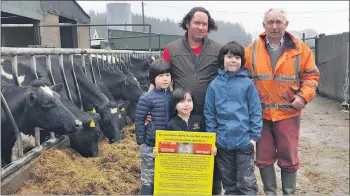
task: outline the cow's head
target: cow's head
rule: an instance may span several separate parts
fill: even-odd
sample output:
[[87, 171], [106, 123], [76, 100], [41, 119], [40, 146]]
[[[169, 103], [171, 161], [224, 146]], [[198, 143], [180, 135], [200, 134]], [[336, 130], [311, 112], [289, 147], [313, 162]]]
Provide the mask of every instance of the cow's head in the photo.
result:
[[142, 71], [149, 70], [151, 64], [154, 60], [153, 59], [155, 58], [150, 58], [146, 59], [140, 58], [131, 57], [129, 62], [131, 67], [132, 66], [133, 66], [137, 68]]
[[128, 116], [128, 109], [130, 102], [128, 101], [120, 101], [118, 102], [118, 106], [119, 116], [118, 114], [119, 126], [120, 130], [121, 130], [125, 127], [131, 125], [131, 121], [129, 117]]
[[118, 108], [116, 103], [112, 102], [108, 102], [107, 104], [100, 106], [94, 105], [91, 109], [91, 111], [99, 113], [101, 118], [100, 123], [100, 127], [104, 135], [108, 138], [110, 143], [114, 143], [120, 141], [121, 139], [121, 133], [120, 129], [119, 120], [120, 111]]
[[93, 119], [91, 121], [83, 122], [83, 130], [77, 132], [69, 135], [71, 147], [73, 149], [83, 156], [84, 157], [97, 157], [99, 154], [98, 144], [103, 135], [100, 129], [99, 123], [100, 121], [100, 115], [97, 113], [92, 112], [88, 112], [89, 116]]
[[[84, 157], [95, 157], [99, 155], [98, 147], [98, 143], [103, 135], [100, 129], [99, 123], [100, 121], [100, 115], [97, 113], [89, 112], [85, 112], [81, 110], [70, 101], [62, 97], [61, 96], [61, 101], [65, 107], [69, 109], [83, 124], [83, 130], [76, 132], [72, 134], [68, 134], [70, 141], [71, 148], [76, 151]], [[62, 95], [63, 92], [57, 92]]]
[[59, 90], [59, 91], [63, 88], [63, 84], [57, 84], [49, 87], [47, 81], [42, 79], [38, 79], [33, 81], [30, 89], [29, 87], [25, 94], [25, 112], [30, 123], [33, 126], [39, 127], [45, 130], [50, 130], [56, 132], [54, 133], [63, 134], [72, 133], [77, 131], [82, 130], [82, 122], [78, 119], [64, 106], [60, 100], [60, 95], [54, 90]]
[[122, 81], [120, 86], [122, 98], [131, 102], [137, 102], [143, 93], [143, 91], [139, 83], [132, 73], [125, 75], [126, 76]]
[[103, 82], [116, 100], [122, 99], [125, 100], [132, 102], [138, 101], [139, 97], [143, 94], [143, 92], [136, 78], [131, 73], [126, 75], [123, 73], [118, 69], [109, 70], [105, 69], [102, 69], [101, 72], [102, 76], [102, 80]]
[[121, 70], [126, 70], [128, 71], [123, 71], [125, 75], [132, 73], [138, 81], [143, 91], [147, 91], [150, 84], [149, 77], [149, 69], [150, 65], [147, 59], [141, 59], [135, 60], [135, 57], [133, 60], [129, 61], [125, 64], [124, 62], [120, 63], [119, 67], [121, 67]]

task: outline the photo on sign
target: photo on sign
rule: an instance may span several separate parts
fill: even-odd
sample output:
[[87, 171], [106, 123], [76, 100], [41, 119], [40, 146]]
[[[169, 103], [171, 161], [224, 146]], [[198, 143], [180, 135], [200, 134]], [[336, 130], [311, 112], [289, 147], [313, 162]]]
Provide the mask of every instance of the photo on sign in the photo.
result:
[[189, 154], [193, 154], [193, 147], [194, 147], [193, 143], [179, 143], [178, 146], [177, 153]]
[[191, 154], [197, 154], [210, 155], [212, 152], [212, 145], [210, 144], [195, 143], [181, 142], [159, 142], [158, 148], [158, 152], [161, 153], [172, 153]]

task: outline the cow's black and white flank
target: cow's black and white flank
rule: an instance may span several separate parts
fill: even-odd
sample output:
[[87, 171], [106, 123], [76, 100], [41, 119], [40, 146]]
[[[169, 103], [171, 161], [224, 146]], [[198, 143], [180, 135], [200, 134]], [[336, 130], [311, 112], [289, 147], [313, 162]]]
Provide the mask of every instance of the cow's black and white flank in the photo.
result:
[[[59, 91], [63, 88], [63, 84], [57, 84], [50, 87], [47, 81], [41, 79], [37, 80], [34, 80], [30, 86], [17, 86], [12, 84], [8, 84], [4, 81], [2, 81], [1, 88], [2, 93], [6, 100], [11, 112], [20, 131], [26, 134], [33, 134], [35, 126], [44, 129], [49, 130], [58, 134], [64, 134], [73, 133], [82, 130], [82, 122], [78, 119], [64, 106], [60, 100], [60, 95], [54, 90]], [[9, 119], [5, 114], [3, 106], [2, 105], [1, 126], [1, 158], [8, 164], [11, 160], [11, 152], [16, 140], [12, 125]]]
[[[118, 112], [117, 104], [108, 100], [108, 99], [86, 76], [80, 64], [80, 60], [74, 59], [74, 68], [80, 90], [85, 111], [91, 111], [94, 109], [100, 116], [100, 127], [104, 135], [109, 139], [110, 143], [116, 142], [121, 139], [120, 127], [118, 123], [118, 116], [120, 115]], [[25, 76], [22, 83], [23, 86], [27, 85], [35, 77], [30, 68], [30, 56], [18, 56], [18, 76]], [[79, 100], [72, 73], [73, 69], [67, 56], [64, 56], [64, 70], [74, 105], [79, 106]], [[37, 72], [38, 76], [50, 80], [46, 65], [46, 56], [36, 56]], [[64, 83], [60, 72], [58, 57], [53, 55], [51, 58], [53, 76], [56, 83]], [[11, 75], [11, 59], [7, 58], [2, 63], [2, 68], [6, 75], [2, 73], [2, 79], [13, 84], [13, 79], [6, 76]], [[63, 96], [68, 100], [68, 97], [64, 91]]]

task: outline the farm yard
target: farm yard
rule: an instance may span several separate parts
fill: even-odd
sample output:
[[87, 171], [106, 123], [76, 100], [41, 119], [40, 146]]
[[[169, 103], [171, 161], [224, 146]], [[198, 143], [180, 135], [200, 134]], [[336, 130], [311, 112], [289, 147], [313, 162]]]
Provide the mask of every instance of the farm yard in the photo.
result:
[[[288, 12], [270, 8], [263, 13], [261, 6], [251, 14], [251, 4], [248, 11], [242, 10], [238, 14], [248, 14], [250, 17], [240, 17], [241, 21], [233, 17], [229, 19], [217, 17], [216, 12], [235, 15], [235, 12], [216, 11], [210, 16], [206, 9], [189, 0], [182, 9], [179, 1], [177, 6], [161, 5], [150, 2], [137, 2], [142, 8], [142, 16], [135, 12], [135, 2], [51, 1], [1, 1], [1, 195], [140, 195], [153, 191], [152, 187], [141, 183], [140, 151], [156, 143], [155, 131], [160, 129], [157, 124], [168, 124], [174, 108], [178, 113], [177, 103], [173, 108], [172, 91], [184, 86], [192, 92], [192, 108], [183, 109], [192, 114], [197, 114], [198, 119], [191, 120], [177, 119], [185, 126], [173, 130], [193, 130], [195, 137], [202, 137], [197, 130], [210, 131], [200, 120], [205, 104], [208, 111], [207, 86], [218, 74], [217, 67], [222, 65], [228, 77], [227, 81], [231, 80], [231, 73], [227, 73], [227, 67], [234, 67], [233, 80], [243, 76], [252, 79], [258, 88], [263, 114], [279, 118], [289, 112], [294, 113], [303, 101], [308, 102], [316, 89], [316, 97], [302, 109], [298, 153], [300, 160], [295, 189], [295, 175], [284, 172], [284, 190], [289, 189], [297, 195], [350, 195], [349, 184], [349, 102], [349, 32], [340, 31], [345, 25], [333, 25], [334, 21], [340, 22], [345, 18], [347, 26], [349, 17], [340, 15], [350, 10], [312, 10], [315, 6], [305, 14], [325, 14], [323, 24], [317, 28], [316, 18], [294, 18], [301, 10], [286, 5]], [[200, 175], [198, 169], [184, 169], [171, 164], [173, 169], [198, 172], [198, 181], [191, 174], [187, 179], [171, 174], [171, 180], [181, 179], [181, 183], [164, 182], [172, 188], [160, 187], [154, 191], [186, 188], [202, 193], [202, 189], [193, 187], [204, 187], [209, 192], [211, 170]], [[223, 115], [217, 111], [219, 101], [224, 93], [217, 95], [214, 103], [216, 119], [212, 131], [218, 133], [218, 119], [224, 116], [223, 125], [229, 127], [231, 116], [239, 116], [238, 110], [228, 111], [237, 102], [223, 102]], [[234, 53], [232, 47], [222, 59], [218, 53], [222, 45], [232, 41], [237, 42], [241, 51], [235, 57], [231, 64], [226, 63], [229, 53]], [[254, 18], [260, 14], [259, 27], [262, 19], [265, 32], [249, 27], [245, 20]], [[259, 120], [240, 121], [242, 127], [248, 127], [244, 131], [253, 131]], [[282, 194], [281, 169], [275, 164], [277, 179], [277, 194]], [[264, 195], [262, 180], [258, 167], [255, 167], [259, 195]], [[238, 97], [235, 90], [225, 83], [227, 100]], [[156, 18], [150, 15], [163, 11], [177, 20]], [[208, 169], [212, 162], [188, 161], [200, 167]], [[171, 76], [163, 70], [150, 70], [152, 63], [159, 69], [159, 62], [171, 72]], [[156, 78], [160, 75], [168, 77], [163, 80], [164, 88], [160, 88], [156, 83]], [[210, 154], [210, 150], [193, 147], [193, 154], [204, 153]], [[179, 152], [177, 143], [171, 138], [172, 152]], [[207, 6], [211, 11], [217, 4], [223, 6], [225, 2], [211, 2], [213, 6]], [[194, 166], [178, 159], [176, 163], [182, 166]], [[154, 123], [145, 121], [147, 113], [151, 115]], [[220, 135], [216, 140], [236, 139]], [[246, 62], [250, 70], [239, 69]], [[235, 133], [236, 128], [229, 128], [223, 131]], [[94, 10], [99, 5], [103, 7], [104, 12]], [[305, 28], [298, 25], [310, 20]], [[254, 135], [246, 135], [246, 139], [254, 139]], [[248, 103], [249, 119], [252, 104]], [[164, 173], [169, 173], [169, 167], [164, 167]], [[267, 56], [262, 56], [260, 51], [264, 49]], [[94, 9], [85, 9], [89, 3]], [[345, 7], [332, 2], [332, 6]], [[338, 15], [326, 16], [325, 12]], [[264, 2], [264, 6], [276, 4]], [[187, 94], [179, 97], [188, 98]], [[238, 139], [234, 145], [239, 146]], [[203, 144], [209, 148], [213, 145]], [[242, 86], [234, 84], [234, 88]], [[255, 107], [261, 105], [257, 101]], [[193, 184], [185, 184], [186, 180]]]
[[[299, 154], [301, 163], [297, 179], [297, 187], [296, 194], [318, 195], [320, 194], [345, 195], [349, 195], [349, 111], [344, 110], [341, 106], [339, 102], [321, 96], [317, 96], [314, 101], [306, 106], [301, 116], [301, 124], [299, 146]], [[262, 182], [258, 179], [260, 193], [262, 193]], [[276, 167], [277, 174], [277, 179], [280, 179], [280, 169]], [[281, 184], [278, 182], [277, 187], [281, 193]], [[258, 170], [255, 174], [260, 178]]]
[[[119, 144], [110, 145], [105, 141], [100, 144], [100, 156], [95, 158], [84, 158], [69, 149], [48, 151], [43, 153], [38, 159], [36, 166], [31, 172], [31, 179], [22, 186], [16, 194], [20, 195], [67, 194], [108, 194], [127, 195], [140, 193], [140, 182], [139, 155], [133, 131], [133, 126], [126, 128], [125, 132], [126, 138]], [[296, 194], [318, 195], [320, 194], [345, 195], [349, 195], [349, 113], [340, 106], [339, 102], [319, 96], [317, 96], [314, 101], [307, 105], [303, 112], [301, 124], [299, 150], [301, 165], [298, 175], [297, 188]], [[257, 167], [256, 172], [259, 188], [259, 194], [263, 194], [260, 177]], [[277, 166], [277, 178], [280, 179], [280, 171]], [[281, 194], [281, 184], [278, 182], [278, 190]], [[53, 178], [53, 176], [61, 176], [65, 179], [57, 178]]]

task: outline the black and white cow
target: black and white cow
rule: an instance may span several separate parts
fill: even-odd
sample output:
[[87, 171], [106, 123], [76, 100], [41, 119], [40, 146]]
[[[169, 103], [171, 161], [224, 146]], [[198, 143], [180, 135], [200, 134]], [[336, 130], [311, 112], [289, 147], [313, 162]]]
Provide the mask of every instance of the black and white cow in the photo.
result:
[[[77, 132], [72, 134], [68, 134], [70, 141], [71, 148], [75, 150], [83, 156], [86, 157], [93, 157], [98, 156], [98, 143], [102, 134], [99, 125], [100, 118], [99, 114], [95, 113], [87, 113], [82, 111], [74, 105], [68, 100], [64, 98], [65, 94], [63, 87], [60, 92], [56, 92], [61, 95], [61, 101], [65, 107], [71, 111], [83, 124], [83, 130]], [[19, 64], [19, 69], [20, 76], [19, 77], [19, 81], [23, 86], [31, 82], [29, 81], [35, 80], [34, 73], [31, 72], [30, 67], [26, 66], [26, 67], [20, 65]], [[2, 79], [8, 82], [14, 82], [11, 74], [6, 72], [1, 66], [2, 72]], [[27, 136], [23, 140], [24, 143], [28, 144], [28, 148], [30, 151], [30, 147], [34, 148], [33, 144], [34, 145], [31, 137]], [[41, 142], [45, 142], [49, 135], [50, 129], [41, 133]], [[90, 127], [91, 120], [94, 120], [95, 127]], [[7, 70], [6, 62], [4, 68]], [[97, 136], [99, 139], [96, 139]], [[16, 155], [13, 157], [16, 158]]]
[[[64, 106], [68, 109], [81, 121], [83, 125], [83, 129], [74, 133], [67, 134], [69, 138], [70, 142], [70, 147], [84, 157], [97, 157], [99, 154], [98, 145], [102, 135], [103, 135], [99, 127], [100, 116], [96, 113], [92, 112], [85, 112], [81, 110], [74, 105], [68, 100], [61, 97], [61, 101]], [[35, 137], [21, 133], [22, 137], [23, 147], [23, 153], [26, 153], [35, 147]], [[49, 130], [42, 130], [40, 136], [40, 140], [42, 144], [45, 141], [49, 138]], [[12, 156], [11, 161], [18, 159], [18, 154], [17, 145], [15, 144], [12, 150]]]
[[[118, 113], [117, 104], [108, 100], [108, 99], [86, 76], [82, 68], [76, 61], [74, 65], [75, 72], [82, 98], [85, 111], [91, 111], [94, 109], [101, 116], [100, 127], [103, 133], [109, 140], [112, 143], [119, 141], [121, 137], [118, 120]], [[22, 85], [28, 85], [28, 82], [35, 78], [30, 68], [30, 56], [18, 56], [18, 75], [21, 77]], [[79, 100], [72, 73], [73, 71], [67, 56], [64, 59], [64, 70], [72, 98], [75, 105], [79, 106]], [[36, 58], [37, 70], [38, 76], [49, 80], [49, 74], [46, 67], [46, 56], [37, 56]], [[51, 56], [52, 72], [54, 79], [56, 83], [64, 82], [60, 73], [59, 62], [57, 56]], [[5, 59], [2, 63], [2, 79], [13, 83], [13, 78], [11, 78], [11, 59]], [[67, 93], [63, 93], [64, 97], [68, 99]]]
[[[34, 128], [39, 127], [60, 134], [64, 134], [73, 133], [82, 130], [82, 122], [78, 119], [64, 106], [60, 100], [60, 95], [53, 90], [59, 91], [63, 88], [63, 84], [57, 84], [49, 87], [47, 81], [43, 80], [34, 80], [30, 86], [17, 86], [12, 84], [8, 84], [4, 81], [2, 81], [1, 88], [2, 93], [6, 101], [20, 131], [28, 135], [34, 135]], [[4, 162], [9, 163], [11, 160], [12, 147], [14, 146], [16, 140], [12, 125], [4, 110], [3, 105], [1, 108], [2, 115], [1, 116], [1, 157]]]
[[[70, 147], [76, 151], [84, 157], [97, 157], [99, 154], [98, 145], [103, 135], [100, 129], [99, 125], [100, 117], [98, 113], [92, 112], [85, 112], [77, 107], [70, 101], [62, 97], [61, 96], [61, 101], [64, 106], [71, 111], [73, 115], [74, 115], [82, 122], [83, 126], [82, 130], [71, 134], [67, 134], [70, 140]], [[42, 142], [47, 140], [49, 136], [48, 134], [40, 134]], [[50, 132], [44, 130], [44, 133]], [[64, 92], [59, 92], [57, 93], [61, 94]]]
[[[25, 154], [29, 151], [35, 147], [35, 137], [31, 135], [29, 135], [23, 134], [21, 131], [22, 144], [23, 150], [23, 154]], [[16, 141], [13, 148], [12, 147], [11, 162], [12, 162], [18, 159], [19, 157], [18, 151], [17, 148], [17, 141], [18, 143], [17, 139]]]

